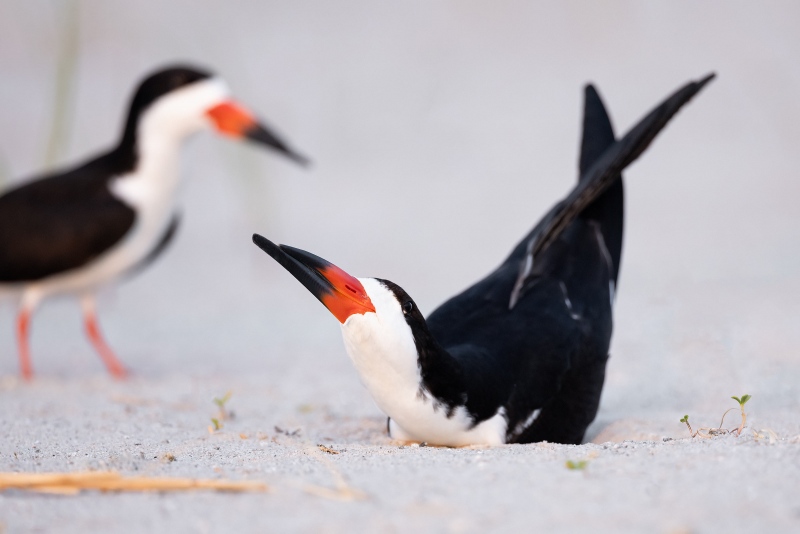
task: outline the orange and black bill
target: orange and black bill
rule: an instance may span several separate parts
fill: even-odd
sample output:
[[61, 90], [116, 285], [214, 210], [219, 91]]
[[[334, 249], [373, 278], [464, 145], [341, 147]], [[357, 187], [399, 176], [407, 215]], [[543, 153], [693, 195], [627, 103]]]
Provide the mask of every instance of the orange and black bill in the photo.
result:
[[256, 119], [253, 115], [244, 108], [233, 101], [227, 101], [215, 106], [206, 112], [216, 127], [218, 131], [226, 135], [238, 138], [243, 137], [270, 147], [283, 154], [302, 166], [309, 165], [309, 160], [289, 147], [289, 145]]
[[375, 308], [360, 281], [326, 260], [303, 250], [284, 245], [276, 245], [262, 236], [254, 233], [253, 242], [268, 254], [287, 270], [324, 304], [329, 311], [343, 324], [351, 315], [375, 312]]

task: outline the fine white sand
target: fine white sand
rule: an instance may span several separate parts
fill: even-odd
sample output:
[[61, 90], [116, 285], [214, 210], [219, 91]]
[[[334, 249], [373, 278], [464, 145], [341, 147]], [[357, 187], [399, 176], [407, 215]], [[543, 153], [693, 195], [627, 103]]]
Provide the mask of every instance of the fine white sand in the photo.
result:
[[[69, 300], [47, 302], [34, 319], [32, 343], [37, 380], [30, 384], [18, 381], [12, 299], [0, 300], [0, 471], [26, 472], [113, 469], [129, 474], [263, 480], [273, 488], [269, 494], [85, 494], [74, 498], [0, 492], [0, 532], [285, 532], [476, 532], [512, 530], [566, 532], [787, 532], [800, 530], [800, 390], [800, 228], [798, 160], [800, 141], [800, 40], [796, 27], [800, 9], [795, 3], [745, 6], [713, 1], [691, 6], [669, 2], [628, 3], [414, 2], [389, 6], [371, 2], [227, 2], [198, 8], [195, 2], [111, 2], [79, 5], [78, 46], [58, 162], [72, 162], [106, 145], [117, 133], [131, 87], [142, 73], [168, 61], [191, 60], [220, 70], [243, 102], [263, 116], [316, 162], [307, 172], [272, 155], [203, 133], [184, 153], [184, 220], [175, 245], [149, 271], [102, 295], [99, 317], [110, 342], [135, 375], [124, 384], [111, 381], [82, 335], [78, 305]], [[252, 232], [317, 253], [357, 276], [381, 276], [401, 284], [426, 312], [489, 272], [575, 179], [582, 84], [594, 81], [621, 133], [673, 89], [710, 71], [719, 77], [678, 115], [626, 176], [626, 236], [609, 369], [599, 415], [582, 446], [539, 444], [468, 450], [402, 446], [385, 437], [385, 420], [359, 383], [345, 355], [336, 321], [304, 288], [249, 242]], [[68, 38], [69, 7], [30, 3], [0, 4], [0, 181], [8, 185], [42, 170], [53, 121], [58, 52]], [[737, 406], [730, 395], [752, 394], [743, 435], [693, 440], [678, 420], [687, 413], [693, 426], [717, 426], [724, 411]], [[233, 416], [214, 434], [207, 429], [218, 415], [213, 399], [230, 391]], [[726, 416], [725, 428], [739, 426], [736, 410]], [[583, 470], [568, 470], [566, 461], [587, 461]]]

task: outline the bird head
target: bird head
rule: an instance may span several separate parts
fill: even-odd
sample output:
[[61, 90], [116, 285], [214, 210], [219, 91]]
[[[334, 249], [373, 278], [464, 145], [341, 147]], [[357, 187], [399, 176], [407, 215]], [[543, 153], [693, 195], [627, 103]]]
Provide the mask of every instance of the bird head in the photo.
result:
[[277, 245], [255, 233], [253, 242], [279, 263], [311, 292], [340, 322], [346, 348], [362, 379], [379, 405], [385, 412], [390, 413], [392, 401], [385, 397], [392, 396], [399, 390], [416, 392], [420, 385], [418, 342], [429, 338], [424, 319], [411, 297], [400, 287], [390, 281], [374, 278], [355, 278], [331, 263], [311, 253], [285, 245]]
[[222, 79], [200, 69], [184, 66], [174, 66], [157, 71], [143, 80], [138, 87], [132, 100], [123, 138], [123, 142], [134, 144], [142, 141], [142, 137], [153, 139], [178, 141], [210, 125], [223, 135], [239, 139], [247, 139], [269, 147], [298, 163], [305, 165], [308, 160], [290, 148], [288, 144], [243, 106], [232, 99], [228, 86]]

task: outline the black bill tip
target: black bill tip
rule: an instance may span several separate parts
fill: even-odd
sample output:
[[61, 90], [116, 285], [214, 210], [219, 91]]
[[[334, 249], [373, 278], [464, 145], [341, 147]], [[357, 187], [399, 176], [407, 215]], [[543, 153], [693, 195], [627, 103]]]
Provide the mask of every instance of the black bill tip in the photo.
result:
[[331, 284], [314, 269], [288, 254], [284, 247], [277, 245], [259, 234], [253, 234], [252, 241], [260, 248], [270, 256], [283, 267], [299, 281], [313, 294], [320, 300], [332, 291]]
[[715, 72], [711, 72], [704, 77], [700, 80], [695, 83], [701, 87], [705, 85], [715, 78], [716, 77], [716, 73]]
[[290, 148], [288, 144], [261, 124], [256, 124], [247, 130], [244, 135], [248, 139], [263, 144], [272, 148], [303, 167], [307, 167], [312, 163], [309, 159]]
[[254, 233], [252, 237], [253, 243], [273, 257], [276, 252], [280, 252], [279, 247], [264, 237], [258, 234]]

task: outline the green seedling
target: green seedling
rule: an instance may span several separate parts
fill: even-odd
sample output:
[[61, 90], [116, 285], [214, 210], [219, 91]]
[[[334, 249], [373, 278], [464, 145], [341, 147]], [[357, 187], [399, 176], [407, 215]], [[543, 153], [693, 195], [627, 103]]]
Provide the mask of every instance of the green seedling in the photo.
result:
[[694, 437], [695, 435], [689, 422], [689, 416], [687, 413], [684, 417], [680, 419], [680, 422], [686, 424], [689, 430], [691, 436]]
[[229, 391], [220, 398], [215, 396], [212, 400], [218, 407], [221, 413], [225, 413], [225, 407], [226, 403], [230, 400], [232, 393], [233, 392]]
[[216, 417], [212, 417], [211, 420], [212, 425], [209, 426], [209, 432], [212, 433], [220, 430], [224, 426], [223, 421], [233, 418], [233, 412], [226, 409], [226, 403], [231, 399], [232, 392], [230, 391], [221, 397], [216, 397], [212, 398], [212, 402], [218, 407], [218, 413]]
[[738, 403], [740, 407], [741, 413], [741, 422], [739, 427], [737, 431], [737, 435], [740, 435], [746, 423], [746, 414], [744, 410], [744, 406], [750, 399], [752, 395], [746, 394], [740, 398], [735, 396], [730, 397]]
[[705, 427], [698, 428], [695, 432], [689, 423], [689, 416], [687, 415], [680, 419], [680, 422], [686, 424], [692, 437], [700, 436], [698, 437], [708, 438], [719, 435], [731, 434], [735, 432], [737, 436], [741, 435], [746, 423], [746, 414], [744, 410], [744, 406], [753, 396], [746, 394], [741, 397], [732, 396], [731, 398], [738, 402], [741, 413], [741, 422], [738, 428], [732, 429], [723, 429], [724, 419], [727, 414], [736, 408], [731, 408], [723, 413], [719, 427], [715, 428]]
[[584, 470], [588, 464], [588, 460], [581, 460], [575, 461], [571, 460], [567, 460], [565, 464], [566, 467], [571, 470]]
[[233, 419], [235, 414], [230, 410], [226, 409], [226, 405], [233, 393], [229, 390], [226, 394], [221, 397], [215, 397], [211, 400], [217, 405], [219, 412], [218, 419], [222, 420]]

